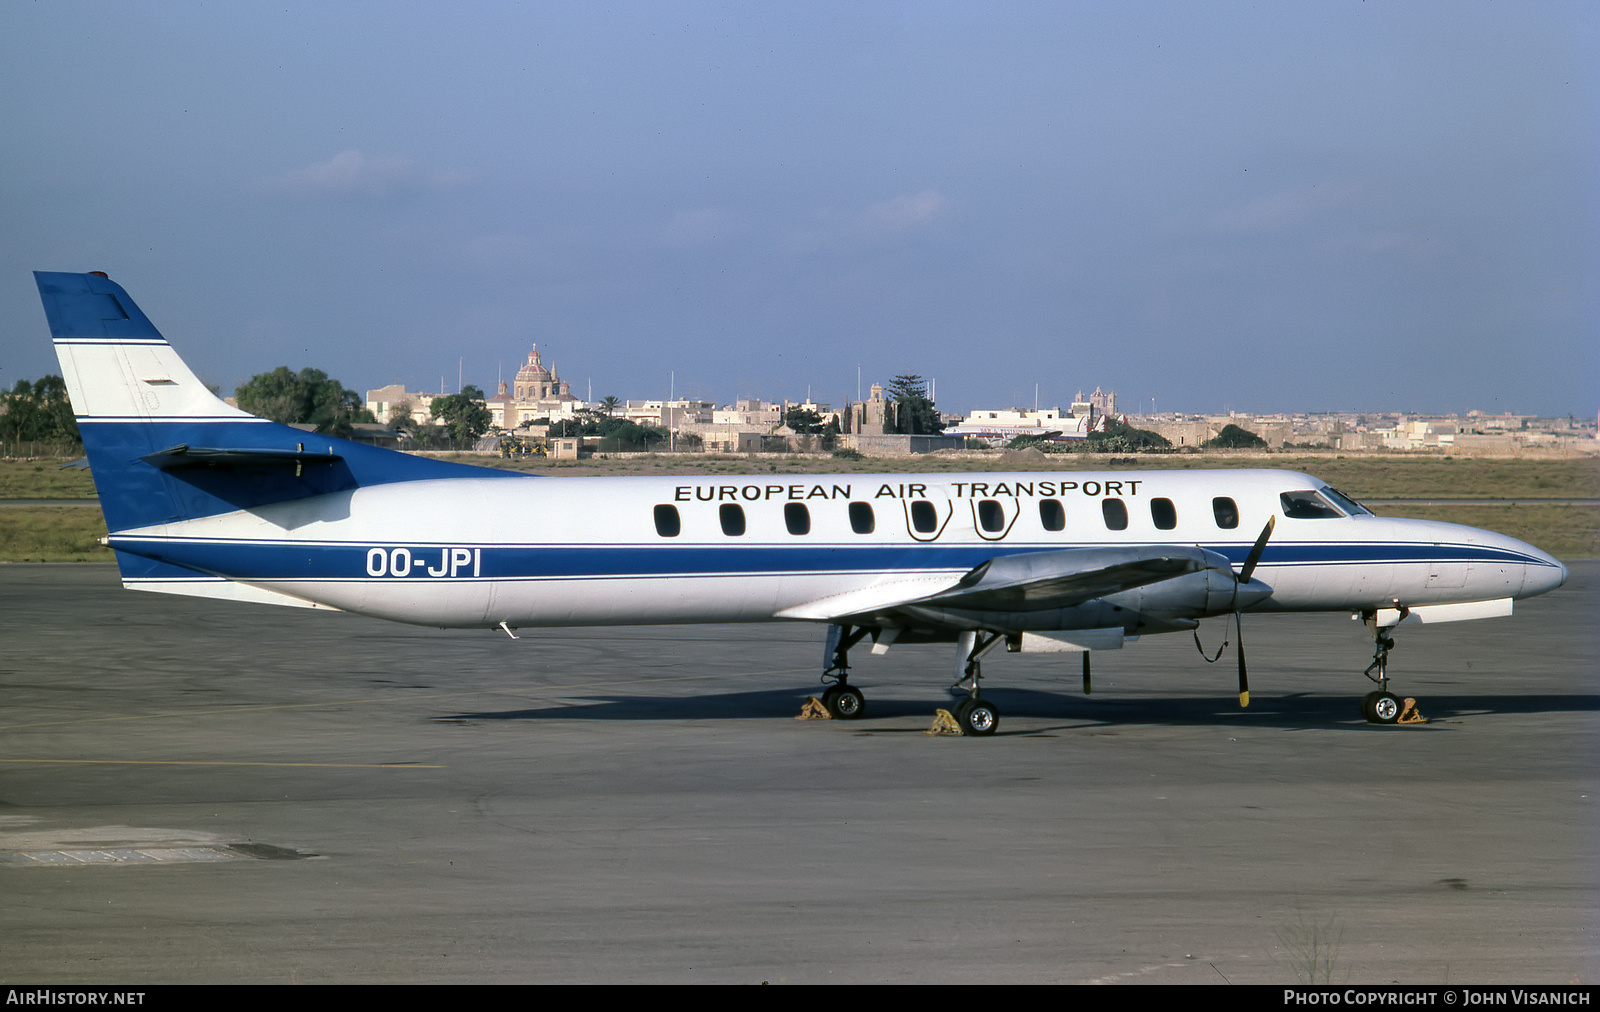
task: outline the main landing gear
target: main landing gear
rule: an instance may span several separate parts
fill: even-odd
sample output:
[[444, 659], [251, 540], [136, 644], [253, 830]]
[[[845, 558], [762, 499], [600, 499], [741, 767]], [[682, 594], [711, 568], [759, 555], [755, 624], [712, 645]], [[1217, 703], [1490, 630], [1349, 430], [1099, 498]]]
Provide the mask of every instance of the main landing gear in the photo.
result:
[[1390, 633], [1410, 614], [1409, 608], [1396, 602], [1398, 616], [1391, 625], [1378, 626], [1376, 610], [1364, 612], [1362, 618], [1373, 633], [1375, 646], [1373, 660], [1362, 674], [1379, 686], [1378, 690], [1369, 693], [1362, 699], [1360, 707], [1362, 716], [1369, 722], [1378, 724], [1421, 723], [1423, 719], [1415, 708], [1415, 701], [1410, 699], [1403, 700], [1388, 691], [1387, 661], [1389, 652], [1396, 644]]
[[953, 708], [952, 715], [963, 734], [971, 736], [988, 736], [995, 733], [999, 722], [999, 714], [993, 704], [981, 697], [981, 657], [1004, 640], [1002, 634], [978, 631], [962, 633], [958, 639], [957, 667], [958, 679], [950, 688], [952, 694], [967, 693]]
[[[952, 694], [962, 697], [947, 711], [942, 711], [935, 727], [944, 721], [942, 733], [950, 733], [950, 720], [964, 736], [989, 736], [996, 732], [1000, 716], [993, 704], [981, 696], [981, 657], [1005, 641], [1002, 634], [977, 631], [963, 633], [958, 637], [957, 680], [951, 687]], [[824, 653], [824, 669], [821, 679], [828, 687], [815, 702], [808, 703], [801, 717], [822, 715], [813, 711], [818, 702], [833, 719], [857, 719], [865, 714], [865, 700], [862, 692], [848, 682], [849, 650], [869, 635], [870, 628], [830, 625]]]
[[857, 719], [865, 714], [865, 699], [860, 690], [848, 683], [848, 650], [868, 635], [868, 628], [830, 625], [824, 658], [825, 668], [821, 680], [830, 686], [822, 694], [820, 701], [833, 719]]

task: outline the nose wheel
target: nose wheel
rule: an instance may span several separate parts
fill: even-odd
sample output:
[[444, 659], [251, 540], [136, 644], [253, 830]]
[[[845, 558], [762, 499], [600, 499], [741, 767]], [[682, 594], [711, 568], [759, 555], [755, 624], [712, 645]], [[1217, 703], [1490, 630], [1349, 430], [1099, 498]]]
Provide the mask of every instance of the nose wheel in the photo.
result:
[[1361, 704], [1361, 713], [1368, 722], [1380, 724], [1396, 724], [1403, 710], [1402, 702], [1394, 695], [1386, 691], [1374, 691], [1364, 697]]
[[1382, 626], [1377, 625], [1377, 611], [1368, 611], [1362, 616], [1374, 635], [1374, 658], [1362, 674], [1379, 686], [1378, 690], [1368, 693], [1362, 700], [1360, 709], [1362, 715], [1368, 722], [1377, 724], [1422, 723], [1423, 719], [1416, 711], [1413, 699], [1402, 700], [1388, 691], [1387, 665], [1389, 652], [1395, 647], [1395, 641], [1390, 634], [1411, 613], [1409, 608], [1396, 601], [1397, 617], [1393, 624]]

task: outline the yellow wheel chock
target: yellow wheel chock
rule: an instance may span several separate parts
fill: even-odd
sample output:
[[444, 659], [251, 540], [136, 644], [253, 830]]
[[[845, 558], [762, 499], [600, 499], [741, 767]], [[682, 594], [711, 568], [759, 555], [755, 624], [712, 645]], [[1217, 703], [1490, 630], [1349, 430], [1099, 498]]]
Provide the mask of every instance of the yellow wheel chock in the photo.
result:
[[817, 697], [813, 696], [808, 699], [795, 719], [800, 720], [826, 720], [833, 719], [831, 714], [826, 707]]
[[1401, 715], [1396, 720], [1396, 724], [1418, 724], [1427, 723], [1427, 719], [1421, 715], [1417, 708], [1415, 698], [1405, 698]]
[[936, 711], [935, 719], [925, 734], [932, 736], [963, 736], [964, 734], [960, 724], [950, 710], [941, 708]]

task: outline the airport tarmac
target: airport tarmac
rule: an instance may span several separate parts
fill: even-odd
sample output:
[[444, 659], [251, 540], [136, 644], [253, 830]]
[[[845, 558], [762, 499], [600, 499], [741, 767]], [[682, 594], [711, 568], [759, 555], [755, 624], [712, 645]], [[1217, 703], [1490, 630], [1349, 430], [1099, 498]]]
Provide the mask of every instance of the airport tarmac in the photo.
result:
[[[1231, 648], [1207, 666], [1186, 634], [1151, 638], [1095, 657], [1095, 695], [1081, 696], [1077, 657], [997, 656], [984, 670], [1004, 723], [991, 740], [924, 736], [954, 670], [950, 648], [910, 646], [855, 658], [869, 713], [861, 722], [792, 720], [816, 680], [823, 630], [801, 625], [525, 631], [522, 636], [410, 628], [352, 616], [124, 592], [106, 565], [0, 565], [0, 978], [6, 983], [693, 982], [932, 982], [1289, 983], [1313, 973], [1334, 983], [1588, 983], [1600, 975], [1596, 749], [1600, 715], [1600, 562], [1577, 562], [1564, 589], [1518, 605], [1514, 618], [1401, 629], [1391, 672], [1432, 723], [1413, 727], [1368, 726], [1356, 713], [1371, 642], [1345, 615], [1245, 617], [1252, 706], [1238, 710]], [[1227, 630], [1215, 619], [1200, 631], [1212, 651]]]

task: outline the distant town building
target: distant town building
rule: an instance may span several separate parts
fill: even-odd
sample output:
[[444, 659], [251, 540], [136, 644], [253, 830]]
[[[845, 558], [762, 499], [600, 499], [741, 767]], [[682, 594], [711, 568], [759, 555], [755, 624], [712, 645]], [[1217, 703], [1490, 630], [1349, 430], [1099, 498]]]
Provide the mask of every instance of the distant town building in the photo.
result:
[[870, 388], [869, 398], [865, 401], [853, 402], [847, 411], [841, 427], [844, 433], [874, 435], [883, 435], [886, 431], [887, 403], [883, 397], [884, 389], [881, 384], [874, 383]]
[[443, 394], [424, 393], [404, 390], [404, 384], [393, 384], [382, 388], [367, 390], [365, 400], [365, 406], [381, 424], [390, 424], [402, 415], [409, 414], [418, 424], [428, 424], [431, 420], [431, 400]]
[[570, 384], [560, 379], [552, 362], [550, 369], [545, 367], [535, 344], [532, 348], [525, 363], [520, 367], [509, 390], [506, 383], [500, 383], [496, 395], [486, 400], [495, 427], [511, 430], [541, 418], [555, 420], [570, 419], [584, 404], [571, 394]]
[[979, 409], [966, 416], [956, 426], [946, 429], [946, 435], [977, 439], [996, 444], [1009, 441], [1020, 436], [1047, 436], [1054, 433], [1051, 438], [1063, 441], [1085, 438], [1091, 430], [1092, 418], [1085, 401], [1085, 413], [1078, 417], [1063, 412], [1057, 407], [1033, 410], [1013, 409]]

